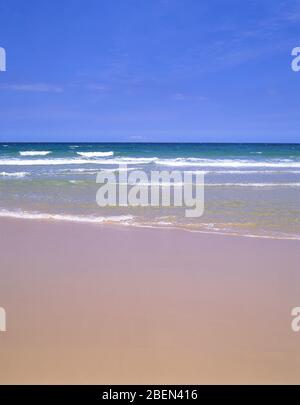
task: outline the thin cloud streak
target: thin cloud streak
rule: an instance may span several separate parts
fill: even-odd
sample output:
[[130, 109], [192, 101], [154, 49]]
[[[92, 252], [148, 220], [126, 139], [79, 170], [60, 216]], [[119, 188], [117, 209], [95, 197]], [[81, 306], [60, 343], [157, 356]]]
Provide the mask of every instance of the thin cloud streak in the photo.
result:
[[59, 93], [63, 92], [63, 88], [59, 86], [50, 84], [42, 83], [23, 83], [19, 84], [4, 84], [0, 86], [0, 89], [5, 90], [11, 91], [28, 92], [44, 92]]

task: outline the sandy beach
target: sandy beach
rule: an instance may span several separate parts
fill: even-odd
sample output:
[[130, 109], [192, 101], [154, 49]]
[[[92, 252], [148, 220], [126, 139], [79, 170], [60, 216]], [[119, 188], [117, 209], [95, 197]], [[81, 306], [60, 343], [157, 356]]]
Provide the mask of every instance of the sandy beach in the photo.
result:
[[156, 229], [141, 229], [123, 226], [104, 226], [42, 221], [1, 219], [0, 305], [7, 311], [7, 332], [0, 333], [0, 383], [17, 384], [78, 384], [155, 384], [248, 383], [300, 383], [300, 335], [291, 330], [291, 307], [300, 306], [299, 241], [276, 240], [203, 234], [178, 230]]

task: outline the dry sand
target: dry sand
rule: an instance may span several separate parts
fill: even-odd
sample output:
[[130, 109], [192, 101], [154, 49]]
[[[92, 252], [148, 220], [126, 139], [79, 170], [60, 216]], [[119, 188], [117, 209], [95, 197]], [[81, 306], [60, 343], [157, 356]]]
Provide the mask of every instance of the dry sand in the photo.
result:
[[121, 226], [108, 226], [0, 219], [1, 260], [0, 265], [0, 305], [6, 309], [8, 331], [0, 334], [0, 383], [22, 383], [143, 384], [258, 383], [300, 383], [300, 334], [291, 330], [291, 308], [300, 305], [300, 242], [208, 235], [177, 230], [137, 229]]

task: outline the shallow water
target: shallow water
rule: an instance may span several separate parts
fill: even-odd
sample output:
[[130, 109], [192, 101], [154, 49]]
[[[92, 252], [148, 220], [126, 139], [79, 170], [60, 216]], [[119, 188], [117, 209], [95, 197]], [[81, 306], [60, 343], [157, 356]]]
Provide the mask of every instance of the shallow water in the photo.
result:
[[[0, 216], [9, 216], [72, 221], [103, 222], [120, 222], [128, 225], [149, 226], [174, 226], [197, 231], [281, 238], [300, 238], [300, 144], [145, 144], [141, 143], [53, 144], [7, 144], [0, 144]], [[122, 207], [100, 208], [96, 203], [96, 193], [100, 185], [96, 183], [96, 175], [102, 169], [117, 175], [120, 164], [126, 164], [128, 173], [134, 169], [144, 170], [150, 177], [150, 170], [173, 170], [198, 172], [205, 171], [205, 208], [203, 216], [196, 218], [185, 218], [185, 207]]]

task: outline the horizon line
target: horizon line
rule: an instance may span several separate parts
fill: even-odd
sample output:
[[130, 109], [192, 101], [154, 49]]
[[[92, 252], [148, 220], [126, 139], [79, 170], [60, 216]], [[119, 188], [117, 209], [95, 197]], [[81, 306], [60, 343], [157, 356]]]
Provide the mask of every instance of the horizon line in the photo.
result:
[[246, 144], [269, 145], [300, 145], [300, 142], [206, 142], [176, 141], [172, 142], [162, 141], [119, 141], [0, 141], [0, 145], [5, 144], [196, 144], [194, 145], [201, 144], [238, 144], [242, 145]]

